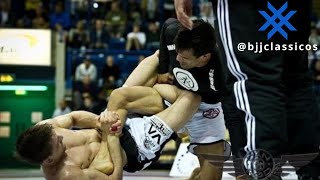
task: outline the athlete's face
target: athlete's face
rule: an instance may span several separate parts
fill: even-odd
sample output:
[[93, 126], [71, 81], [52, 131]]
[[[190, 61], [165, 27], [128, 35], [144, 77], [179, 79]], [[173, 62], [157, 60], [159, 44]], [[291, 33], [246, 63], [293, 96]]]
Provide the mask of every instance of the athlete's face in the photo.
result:
[[179, 63], [182, 68], [185, 69], [190, 69], [196, 67], [200, 67], [201, 61], [201, 56], [197, 58], [195, 55], [194, 57], [193, 50], [191, 49], [187, 50], [185, 50], [177, 51], [177, 55], [176, 59]]
[[65, 153], [66, 147], [63, 142], [63, 137], [64, 136], [58, 135], [54, 132], [53, 136], [52, 137], [52, 146], [53, 150], [52, 148], [53, 154], [52, 152], [51, 158], [55, 161], [57, 161], [61, 159]]

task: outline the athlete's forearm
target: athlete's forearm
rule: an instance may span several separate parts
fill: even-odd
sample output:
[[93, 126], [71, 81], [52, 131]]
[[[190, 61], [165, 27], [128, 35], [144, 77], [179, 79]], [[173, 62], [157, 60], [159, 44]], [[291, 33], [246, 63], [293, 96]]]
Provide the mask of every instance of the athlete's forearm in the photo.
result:
[[112, 160], [110, 156], [109, 150], [108, 137], [107, 132], [103, 131], [102, 131], [100, 148], [97, 154], [91, 164], [89, 168], [93, 168], [105, 174], [109, 175], [113, 173], [114, 167]]
[[117, 89], [112, 92], [109, 98], [109, 103], [108, 101], [107, 109], [104, 111], [110, 111], [114, 112], [119, 115], [119, 119], [121, 123], [121, 126], [122, 128], [125, 123], [126, 117], [127, 117], [128, 111], [126, 107], [129, 102], [128, 102], [126, 97], [121, 94], [123, 93], [119, 93], [119, 90]]
[[112, 159], [114, 170], [111, 176], [115, 178], [113, 179], [122, 179], [123, 169], [123, 164], [122, 149], [120, 143], [119, 137], [115, 136], [107, 136], [107, 140], [109, 147], [109, 151], [111, 159]]
[[142, 61], [134, 70], [127, 79], [125, 83], [124, 82], [124, 86], [147, 86], [151, 87], [156, 83], [157, 79], [157, 69], [159, 64], [158, 51], [156, 51], [153, 55], [149, 56]]

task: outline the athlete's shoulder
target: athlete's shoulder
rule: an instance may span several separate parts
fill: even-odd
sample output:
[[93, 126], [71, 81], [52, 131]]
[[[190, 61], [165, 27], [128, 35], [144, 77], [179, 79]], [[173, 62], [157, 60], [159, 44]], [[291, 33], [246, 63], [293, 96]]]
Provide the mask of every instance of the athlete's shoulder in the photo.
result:
[[168, 18], [164, 23], [163, 25], [164, 27], [175, 26], [173, 25], [178, 26], [180, 25], [180, 22], [175, 18]]
[[165, 35], [166, 37], [170, 36], [174, 36], [176, 35], [178, 31], [181, 26], [180, 22], [176, 19], [174, 18], [170, 18], [166, 20], [163, 25], [163, 31], [165, 31]]

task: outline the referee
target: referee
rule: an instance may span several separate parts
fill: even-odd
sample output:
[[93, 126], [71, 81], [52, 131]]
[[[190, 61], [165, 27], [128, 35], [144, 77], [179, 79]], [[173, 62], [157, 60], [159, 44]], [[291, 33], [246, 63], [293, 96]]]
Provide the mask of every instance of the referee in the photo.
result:
[[[223, 53], [221, 60], [227, 72], [225, 80], [225, 86], [229, 95], [226, 99], [225, 113], [236, 108], [243, 116], [239, 119], [226, 119], [228, 129], [228, 121], [239, 121], [239, 126], [244, 132], [242, 136], [234, 136], [234, 132], [230, 130], [231, 142], [236, 155], [245, 155], [262, 150], [266, 151], [274, 157], [279, 157], [285, 154], [298, 154], [319, 152], [320, 136], [320, 123], [315, 96], [312, 92], [312, 82], [307, 63], [307, 51], [295, 50], [288, 51], [282, 50], [264, 51], [257, 53], [250, 51], [237, 51], [238, 43], [251, 44], [261, 43], [265, 44], [272, 43], [281, 45], [298, 44], [307, 45], [310, 27], [311, 1], [285, 0], [264, 0], [260, 1], [244, 0], [213, 0], [214, 13], [217, 19], [216, 24], [219, 50]], [[183, 25], [191, 30], [192, 24], [188, 17], [191, 13], [192, 0], [175, 0], [176, 13], [179, 20]], [[301, 180], [310, 179], [318, 179], [320, 175], [319, 157], [302, 168], [297, 168], [297, 174]], [[271, 22], [270, 27], [260, 29], [267, 21]], [[285, 32], [277, 32], [272, 35], [268, 33], [275, 29]], [[262, 11], [269, 16], [262, 16]], [[290, 17], [287, 15], [295, 11]]]

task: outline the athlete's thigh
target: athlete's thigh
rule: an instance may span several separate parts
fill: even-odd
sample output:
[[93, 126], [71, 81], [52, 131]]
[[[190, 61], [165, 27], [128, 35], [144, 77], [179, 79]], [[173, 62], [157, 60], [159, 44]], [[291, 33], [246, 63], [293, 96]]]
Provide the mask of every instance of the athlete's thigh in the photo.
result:
[[[167, 84], [155, 84], [153, 87], [160, 95], [163, 99], [171, 103], [171, 104], [175, 102], [182, 92], [186, 91], [184, 90], [182, 90], [177, 87], [173, 85]], [[189, 93], [191, 93], [190, 91]]]
[[[180, 129], [190, 120], [197, 110], [199, 106], [201, 100], [200, 96], [194, 93], [188, 91], [180, 90], [177, 88], [173, 86], [167, 85], [167, 89], [163, 89], [159, 91], [162, 97], [174, 101], [172, 105], [159, 113], [155, 114], [157, 116], [163, 120], [166, 124], [176, 132]], [[165, 92], [166, 94], [162, 93]]]
[[[200, 171], [198, 175], [195, 179], [204, 180], [220, 180], [222, 177], [222, 170], [223, 170], [222, 166], [223, 160], [222, 160], [219, 158], [216, 159], [216, 161], [221, 161], [221, 164], [220, 162], [215, 164], [210, 163], [207, 159], [204, 159], [201, 155], [197, 155], [198, 158], [200, 163]], [[224, 141], [223, 141], [208, 145], [199, 145], [194, 149], [196, 154], [202, 154], [200, 153], [209, 154], [220, 155], [220, 156], [224, 154]]]
[[199, 159], [201, 159], [201, 161], [206, 160], [199, 154], [206, 154], [219, 155], [223, 155], [224, 153], [224, 141], [220, 141], [215, 143], [209, 144], [200, 144], [194, 148], [194, 151], [197, 156], [198, 154]]

